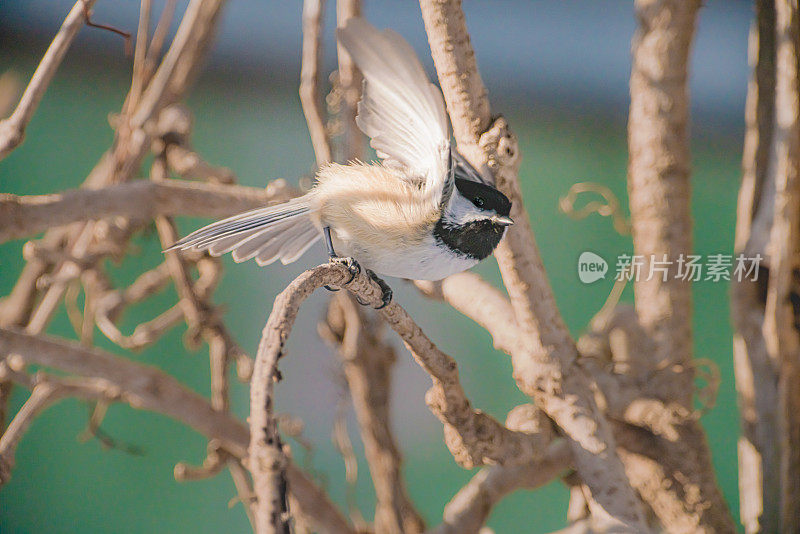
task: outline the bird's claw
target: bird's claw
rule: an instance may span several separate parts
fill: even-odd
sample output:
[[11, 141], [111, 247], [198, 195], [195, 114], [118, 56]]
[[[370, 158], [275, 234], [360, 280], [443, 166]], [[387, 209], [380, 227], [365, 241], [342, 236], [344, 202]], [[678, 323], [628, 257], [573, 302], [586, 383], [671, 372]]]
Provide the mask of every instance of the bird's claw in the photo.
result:
[[[367, 269], [366, 274], [382, 289], [382, 294], [381, 298], [382, 304], [374, 309], [379, 310], [385, 307], [392, 301], [393, 295], [393, 291], [384, 280], [379, 277], [371, 270]], [[359, 298], [359, 303], [363, 305], [367, 305], [368, 303], [361, 302]]]
[[[350, 278], [342, 284], [344, 286], [353, 281], [361, 272], [361, 268], [358, 262], [354, 259], [350, 257], [338, 257], [332, 256], [329, 260], [330, 263], [343, 265], [350, 272]], [[328, 285], [323, 286], [329, 291], [339, 291], [339, 288], [335, 288]]]

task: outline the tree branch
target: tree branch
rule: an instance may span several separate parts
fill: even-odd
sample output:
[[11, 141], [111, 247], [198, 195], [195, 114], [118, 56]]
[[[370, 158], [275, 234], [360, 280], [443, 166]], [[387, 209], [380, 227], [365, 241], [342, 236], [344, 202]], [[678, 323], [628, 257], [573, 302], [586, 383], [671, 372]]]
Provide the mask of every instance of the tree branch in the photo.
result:
[[332, 160], [331, 147], [325, 122], [319, 87], [320, 83], [319, 72], [321, 67], [322, 53], [321, 39], [322, 23], [325, 0], [304, 0], [302, 20], [302, 31], [303, 37], [302, 48], [301, 81], [299, 89], [301, 103], [306, 119], [318, 167]]
[[16, 108], [10, 117], [0, 121], [0, 161], [4, 158], [23, 142], [26, 128], [33, 116], [42, 98], [75, 37], [86, 21], [86, 13], [94, 4], [96, 0], [78, 0], [70, 11], [35, 71]]
[[[251, 384], [251, 464], [257, 496], [267, 512], [259, 523], [267, 533], [274, 516], [274, 500], [280, 489], [280, 474], [284, 461], [282, 452], [277, 445], [277, 428], [272, 410], [273, 380], [279, 376], [277, 366], [301, 303], [316, 289], [325, 285], [346, 288], [364, 302], [375, 307], [381, 306], [382, 291], [366, 274], [360, 273], [347, 283], [351, 276], [347, 268], [338, 263], [329, 263], [305, 272], [298, 277], [276, 298], [272, 313], [264, 329]], [[459, 382], [456, 362], [436, 347], [402, 307], [393, 301], [378, 312], [382, 318], [401, 338], [420, 366], [430, 374], [434, 385], [426, 396], [427, 405], [445, 425], [445, 438], [449, 449], [459, 463], [467, 467], [489, 463], [505, 463], [521, 457], [536, 457], [549, 440], [548, 436], [510, 430], [483, 412], [473, 410]]]
[[[341, 123], [343, 138], [341, 144], [343, 151], [338, 160], [346, 162], [362, 157], [364, 142], [364, 138], [356, 123], [357, 105], [361, 95], [362, 77], [354, 62], [343, 46], [337, 43], [338, 73], [337, 72], [338, 87], [342, 99], [339, 119]], [[361, 0], [337, 0], [337, 27], [344, 27], [349, 18], [361, 16]]]
[[[168, 416], [193, 428], [210, 439], [217, 439], [226, 451], [239, 458], [246, 458], [249, 436], [247, 427], [230, 415], [213, 409], [207, 400], [184, 387], [176, 379], [153, 367], [117, 357], [99, 349], [85, 347], [70, 341], [28, 334], [12, 329], [0, 328], [0, 355], [16, 354], [25, 365], [40, 365], [77, 376], [105, 381], [119, 392], [118, 400], [138, 409], [153, 411]], [[290, 463], [286, 472], [292, 492], [302, 507], [302, 513], [314, 520], [317, 529], [334, 534], [354, 534], [348, 523], [324, 492], [300, 470]]]
[[[633, 40], [633, 63], [631, 75], [631, 103], [628, 130], [630, 156], [628, 178], [634, 253], [643, 257], [646, 269], [655, 261], [670, 261], [667, 277], [642, 275], [635, 280], [635, 305], [639, 323], [652, 342], [652, 366], [663, 370], [652, 375], [650, 387], [655, 398], [673, 400], [691, 412], [694, 387], [694, 367], [692, 363], [691, 304], [691, 282], [677, 276], [679, 258], [686, 258], [692, 251], [690, 196], [688, 61], [700, 2], [676, 0], [637, 0], [636, 5], [639, 28]], [[717, 482], [704, 433], [698, 422], [690, 420], [676, 428], [680, 437], [665, 445], [669, 453], [658, 456], [663, 468], [652, 465], [648, 475], [635, 476], [641, 469], [632, 456], [626, 456], [626, 466], [634, 485], [660, 519], [662, 526], [670, 532], [684, 531], [688, 528], [697, 532], [734, 532], [735, 527]], [[691, 497], [699, 489], [699, 498]], [[690, 443], [689, 451], [681, 448]]]
[[[765, 302], [762, 295], [764, 283], [746, 278], [731, 280], [731, 315], [734, 328], [734, 367], [742, 430], [738, 446], [739, 466], [740, 519], [748, 534], [779, 531], [780, 518], [780, 456], [778, 443], [774, 438], [778, 433], [775, 408], [778, 404], [778, 386], [777, 369], [773, 366], [766, 348], [763, 329]], [[737, 210], [735, 254], [765, 255], [774, 209], [774, 179], [770, 179], [769, 162], [775, 115], [775, 6], [774, 0], [757, 0], [755, 4], [756, 18], [751, 28], [749, 44], [749, 60], [751, 67], [745, 114], [746, 129], [742, 164], [743, 170]], [[757, 224], [756, 214], [768, 224]]]
[[380, 321], [363, 311], [352, 296], [339, 292], [330, 302], [326, 320], [319, 325], [320, 335], [338, 350], [359, 425], [377, 501], [374, 522], [376, 532], [413, 534], [424, 531], [424, 523], [407, 493], [402, 473], [402, 457], [391, 427], [390, 399], [391, 395], [391, 371], [397, 357], [392, 346], [382, 339]]
[[644, 270], [654, 261], [672, 261], [666, 281], [660, 276], [638, 276], [634, 284], [636, 309], [642, 326], [655, 342], [656, 362], [681, 366], [681, 381], [669, 380], [670, 392], [687, 407], [691, 406], [693, 373], [690, 365], [692, 350], [691, 323], [691, 282], [676, 276], [678, 258], [688, 256], [692, 249], [692, 229], [690, 207], [689, 102], [687, 89], [688, 59], [700, 0], [643, 0], [635, 3], [640, 26], [633, 40], [633, 65], [631, 75], [631, 98], [628, 138], [630, 150], [628, 178], [633, 240], [635, 253], [644, 257]]
[[233, 185], [210, 184], [179, 180], [157, 182], [137, 180], [132, 182], [109, 186], [98, 189], [77, 189], [55, 194], [28, 196], [0, 194], [0, 243], [8, 240], [29, 237], [52, 227], [116, 216], [121, 216], [140, 221], [146, 221], [160, 215], [171, 216], [222, 217], [263, 206], [272, 202], [284, 201], [298, 194], [284, 180], [275, 180], [265, 189]]
[[494, 175], [497, 185], [512, 201], [512, 216], [516, 224], [508, 230], [495, 254], [497, 258], [526, 349], [512, 354], [515, 378], [522, 391], [531, 396], [565, 433], [575, 455], [576, 468], [605, 511], [628, 528], [646, 530], [641, 505], [630, 487], [622, 465], [615, 452], [614, 438], [594, 399], [591, 379], [577, 364], [577, 349], [558, 311], [552, 291], [549, 285], [522, 199], [518, 177], [519, 153], [516, 141], [504, 120], [497, 120], [490, 128], [489, 103], [475, 61], [459, 0], [421, 0], [422, 12], [433, 56], [459, 147], [477, 168], [488, 167]]
[[772, 141], [771, 162], [774, 166], [775, 199], [773, 220], [768, 247], [770, 265], [763, 330], [766, 347], [773, 365], [778, 371], [778, 422], [781, 474], [780, 503], [780, 531], [785, 532], [800, 531], [800, 518], [796, 512], [800, 507], [800, 412], [800, 335], [797, 328], [798, 318], [794, 306], [798, 266], [800, 210], [800, 110], [798, 80], [800, 56], [800, 18], [797, 2], [781, 0], [776, 2], [776, 64], [774, 136]]
[[551, 444], [541, 458], [526, 463], [488, 466], [479, 471], [446, 505], [443, 516], [443, 523], [431, 531], [431, 534], [478, 534], [482, 529], [495, 505], [507, 495], [519, 489], [533, 490], [545, 485], [569, 468], [572, 455], [568, 444], [561, 440]]

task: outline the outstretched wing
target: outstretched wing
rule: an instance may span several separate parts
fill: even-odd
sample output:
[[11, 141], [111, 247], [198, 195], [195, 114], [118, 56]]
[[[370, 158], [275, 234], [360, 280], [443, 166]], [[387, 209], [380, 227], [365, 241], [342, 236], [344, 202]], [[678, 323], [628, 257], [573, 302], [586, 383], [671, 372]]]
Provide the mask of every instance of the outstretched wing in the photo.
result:
[[455, 177], [465, 179], [471, 181], [482, 183], [491, 187], [495, 187], [493, 180], [490, 180], [474, 167], [456, 150], [452, 149], [453, 154], [452, 163], [453, 167], [452, 171]]
[[450, 151], [449, 124], [441, 92], [429, 79], [411, 46], [398, 34], [388, 29], [380, 31], [361, 18], [352, 18], [336, 33], [340, 42], [351, 56], [364, 76], [364, 91], [358, 107], [357, 125], [371, 140], [371, 145], [387, 166], [399, 168], [412, 180], [420, 182], [423, 188], [437, 199], [452, 188], [452, 174], [449, 167]]

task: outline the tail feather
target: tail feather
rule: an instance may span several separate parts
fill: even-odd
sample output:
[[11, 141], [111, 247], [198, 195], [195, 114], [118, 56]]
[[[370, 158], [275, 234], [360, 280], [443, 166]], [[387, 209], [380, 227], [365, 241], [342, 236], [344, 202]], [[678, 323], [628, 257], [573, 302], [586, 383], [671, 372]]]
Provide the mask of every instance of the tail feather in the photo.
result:
[[282, 204], [250, 211], [217, 222], [202, 228], [180, 240], [167, 250], [184, 249], [208, 250], [210, 254], [217, 256], [233, 251], [233, 261], [242, 262], [256, 257], [259, 265], [266, 265], [278, 259], [287, 264], [296, 260], [315, 242], [320, 238], [320, 233], [309, 216], [311, 212], [308, 200], [302, 197]]
[[270, 264], [277, 260], [279, 256], [280, 248], [282, 243], [274, 239], [273, 239], [261, 248], [256, 258], [257, 265], [264, 266]]
[[291, 263], [297, 259], [315, 242], [321, 237], [316, 228], [307, 228], [301, 232], [292, 240], [287, 242], [281, 247], [280, 252], [281, 262], [285, 265]]
[[279, 223], [275, 223], [258, 233], [247, 238], [235, 246], [232, 255], [235, 262], [240, 263], [251, 259], [256, 256], [261, 248], [273, 239], [278, 239], [284, 241], [292, 238], [294, 234], [293, 227], [295, 219], [290, 219]]
[[213, 256], [220, 256], [230, 252], [245, 241], [249, 239], [254, 238], [262, 232], [262, 229], [256, 229], [241, 234], [237, 234], [226, 238], [222, 238], [209, 246], [208, 249], [209, 253]]

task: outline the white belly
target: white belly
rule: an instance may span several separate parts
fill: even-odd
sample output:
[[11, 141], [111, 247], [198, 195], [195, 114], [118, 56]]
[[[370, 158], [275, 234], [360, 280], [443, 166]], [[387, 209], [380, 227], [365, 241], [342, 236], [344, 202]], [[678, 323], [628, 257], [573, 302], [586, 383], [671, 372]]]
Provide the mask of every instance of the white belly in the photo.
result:
[[350, 241], [344, 236], [339, 236], [334, 230], [334, 246], [338, 255], [353, 257], [363, 267], [369, 269], [382, 276], [389, 276], [406, 279], [439, 280], [456, 273], [464, 271], [477, 264], [478, 260], [457, 255], [447, 249], [437, 245], [432, 236], [421, 244], [411, 247], [401, 247], [393, 250], [382, 247], [370, 247], [363, 244]]

